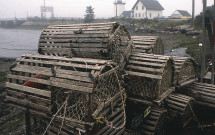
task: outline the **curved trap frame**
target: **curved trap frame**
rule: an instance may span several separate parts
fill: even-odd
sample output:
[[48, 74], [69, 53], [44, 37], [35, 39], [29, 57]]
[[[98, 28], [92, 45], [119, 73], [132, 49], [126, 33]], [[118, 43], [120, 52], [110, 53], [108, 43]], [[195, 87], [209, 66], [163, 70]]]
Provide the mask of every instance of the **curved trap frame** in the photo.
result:
[[120, 87], [120, 77], [119, 69], [114, 62], [106, 60], [83, 58], [70, 58], [51, 56], [28, 54], [30, 55], [24, 55], [16, 60], [16, 64], [12, 65], [10, 72], [8, 75], [8, 82], [6, 82], [7, 96], [7, 101], [23, 109], [28, 108], [30, 113], [50, 118], [51, 115], [57, 113], [55, 120], [59, 122], [65, 121], [65, 123], [70, 123], [70, 126], [78, 127], [84, 131], [92, 129], [97, 117], [104, 117], [110, 114], [114, 109], [118, 108], [120, 103], [123, 101], [122, 97], [123, 91]]
[[211, 84], [196, 82], [193, 83], [185, 86], [186, 87], [181, 88], [181, 92], [183, 92], [183, 93], [192, 97], [195, 99], [197, 104], [208, 107], [214, 109], [215, 109], [215, 94], [214, 89], [215, 91], [215, 85]]
[[132, 48], [132, 44], [131, 40], [130, 35], [123, 25], [115, 22], [111, 22], [109, 23], [98, 23], [80, 24], [60, 25], [56, 25], [50, 26], [43, 30], [40, 37], [39, 43], [39, 47], [38, 52], [41, 54], [57, 56], [78, 57], [88, 58], [105, 59], [111, 59], [118, 62], [125, 57], [126, 52], [130, 54]]
[[164, 44], [161, 38], [157, 36], [133, 36], [131, 37], [135, 46], [134, 52], [137, 53], [146, 53], [153, 54], [164, 55]]
[[176, 72], [175, 73], [175, 82], [177, 86], [183, 86], [191, 83], [195, 81], [197, 81], [197, 65], [196, 61], [192, 58], [188, 57], [176, 57], [174, 56], [173, 58], [174, 60]]
[[193, 98], [182, 94], [174, 93], [168, 96], [165, 102], [166, 106], [167, 109], [171, 119], [172, 119], [173, 123], [179, 125], [179, 126], [184, 128], [185, 127], [190, 123], [193, 118], [193, 114], [191, 109], [193, 109], [194, 104], [194, 100]]
[[126, 81], [126, 90], [128, 94], [128, 96], [132, 96], [141, 97], [142, 99], [151, 100], [149, 101], [155, 100], [157, 101], [163, 99], [165, 95], [171, 91], [171, 88], [174, 76], [174, 71], [173, 60], [169, 57], [168, 56], [156, 55], [137, 53], [135, 53], [130, 56], [128, 63], [125, 68], [126, 71], [128, 75]]

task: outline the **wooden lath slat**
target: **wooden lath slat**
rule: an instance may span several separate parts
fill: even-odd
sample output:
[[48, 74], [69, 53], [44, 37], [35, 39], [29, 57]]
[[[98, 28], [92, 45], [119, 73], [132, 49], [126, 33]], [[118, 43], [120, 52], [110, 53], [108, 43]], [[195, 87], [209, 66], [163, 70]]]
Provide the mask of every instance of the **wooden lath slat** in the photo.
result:
[[25, 54], [27, 55], [22, 55], [23, 59], [25, 57], [31, 58], [44, 59], [51, 60], [55, 60], [69, 62], [85, 62], [83, 63], [87, 62], [85, 63], [96, 64], [94, 65], [99, 64], [104, 64], [112, 61], [108, 60], [97, 59], [85, 58], [78, 58], [72, 57], [74, 58], [59, 57], [48, 56], [44, 55], [34, 54]]
[[[92, 65], [87, 64], [87, 62], [84, 64], [71, 63], [63, 62], [48, 61], [42, 60], [38, 60], [28, 59], [18, 58], [17, 61], [22, 62], [28, 62], [40, 64], [50, 65], [59, 66], [71, 67], [80, 68], [87, 69], [85, 68], [92, 70], [92, 69], [95, 70], [100, 70], [102, 66], [96, 66], [96, 67]], [[37, 68], [41, 68], [43, 67], [39, 67]], [[36, 68], [38, 67], [33, 66]]]
[[49, 91], [42, 90], [35, 88], [28, 87], [20, 85], [7, 82], [6, 83], [6, 88], [16, 89], [17, 90], [30, 93], [32, 94], [36, 94], [42, 96], [50, 98], [51, 96], [51, 92]]
[[144, 73], [136, 72], [130, 71], [126, 71], [129, 75], [136, 76], [144, 77], [149, 78], [156, 79], [158, 80], [162, 79], [162, 75], [156, 75]]

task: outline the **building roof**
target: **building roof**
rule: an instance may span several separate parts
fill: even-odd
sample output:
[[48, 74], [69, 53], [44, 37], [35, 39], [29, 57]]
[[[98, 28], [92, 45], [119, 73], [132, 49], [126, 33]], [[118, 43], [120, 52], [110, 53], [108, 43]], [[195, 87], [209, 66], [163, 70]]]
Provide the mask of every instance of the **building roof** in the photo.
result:
[[132, 11], [125, 11], [120, 15], [123, 17], [131, 17], [131, 15]]
[[187, 11], [183, 10], [176, 10], [183, 16], [191, 16]]
[[143, 5], [147, 8], [145, 9], [154, 10], [164, 10], [164, 9], [160, 3], [156, 0], [137, 0], [137, 1], [133, 7], [132, 10], [135, 8], [139, 1], [143, 3]]

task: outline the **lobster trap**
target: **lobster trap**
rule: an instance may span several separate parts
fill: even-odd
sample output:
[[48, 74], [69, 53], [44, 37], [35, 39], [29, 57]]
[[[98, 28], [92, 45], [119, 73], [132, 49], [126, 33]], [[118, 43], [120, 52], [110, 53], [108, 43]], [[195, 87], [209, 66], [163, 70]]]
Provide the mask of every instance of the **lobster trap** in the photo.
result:
[[211, 84], [195, 82], [194, 82], [190, 84], [183, 87], [182, 87], [180, 91], [185, 94], [191, 96], [195, 99], [197, 104], [203, 106], [205, 106], [209, 108], [215, 109], [215, 95], [214, 93], [215, 85]]
[[150, 101], [155, 100], [157, 101], [162, 99], [167, 93], [171, 92], [171, 87], [173, 82], [174, 74], [174, 70], [173, 61], [170, 57], [166, 56], [158, 55], [145, 54], [141, 53], [133, 53], [130, 57], [128, 63], [125, 68], [126, 74], [127, 72], [126, 83], [126, 90], [128, 94], [128, 96], [140, 97], [141, 99], [150, 100]]
[[191, 83], [195, 81], [197, 81], [197, 65], [196, 61], [192, 58], [188, 57], [178, 57], [174, 56], [173, 59], [174, 59], [175, 67], [175, 82], [177, 86], [183, 86]]
[[16, 63], [11, 66], [8, 76], [8, 82], [6, 82], [7, 96], [7, 100], [11, 103], [23, 108], [27, 108], [33, 114], [49, 118], [54, 115], [55, 119], [58, 123], [65, 121], [66, 125], [72, 126], [75, 130], [77, 128], [84, 132], [92, 129], [95, 123], [95, 119], [99, 117], [104, 117], [114, 111], [123, 101], [123, 96], [124, 92], [121, 85], [119, 68], [114, 61], [106, 60], [83, 58], [69, 58], [52, 56], [27, 54], [29, 55], [24, 55], [16, 60]]
[[195, 102], [193, 98], [192, 97], [181, 94], [176, 93], [172, 93], [166, 98], [166, 102], [165, 102], [167, 110], [168, 110], [171, 120], [172, 118], [173, 123], [180, 126], [181, 127], [185, 128], [193, 119], [193, 109]]
[[38, 51], [40, 54], [57, 56], [78, 57], [88, 58], [105, 59], [111, 59], [117, 62], [124, 58], [127, 53], [125, 52], [131, 52], [132, 46], [130, 35], [123, 25], [113, 22], [108, 23], [97, 23], [81, 24], [61, 25], [57, 25], [49, 26], [45, 29], [43, 31], [40, 37], [39, 43], [39, 47]]
[[133, 36], [131, 37], [134, 43], [135, 47], [134, 52], [137, 53], [146, 53], [153, 54], [164, 55], [164, 44], [162, 40], [162, 39], [157, 36]]

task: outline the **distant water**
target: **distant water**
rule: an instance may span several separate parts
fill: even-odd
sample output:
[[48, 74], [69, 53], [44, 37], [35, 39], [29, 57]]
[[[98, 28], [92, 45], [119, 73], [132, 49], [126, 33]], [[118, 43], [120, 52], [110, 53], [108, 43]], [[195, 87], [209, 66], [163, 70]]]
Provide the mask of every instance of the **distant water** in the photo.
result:
[[178, 56], [185, 57], [189, 57], [191, 56], [187, 54], [186, 51], [187, 48], [179, 48], [169, 51], [170, 50], [165, 50], [165, 55], [170, 56]]
[[37, 53], [38, 43], [40, 35], [42, 31], [40, 30], [29, 30], [11, 29], [4, 29], [0, 28], [0, 57], [9, 58], [17, 58], [24, 54], [29, 54], [29, 53], [33, 54]]

